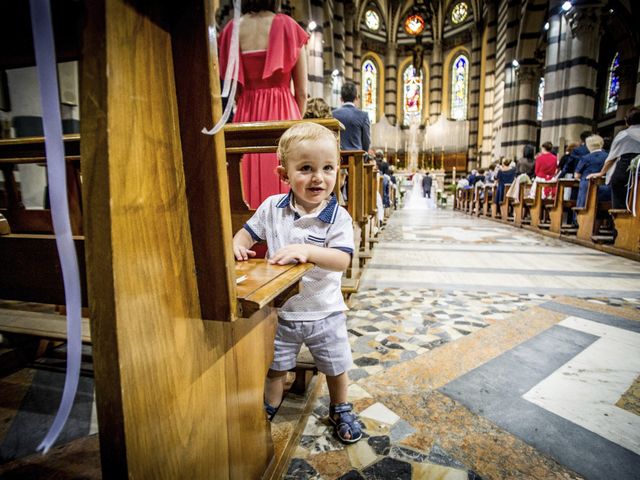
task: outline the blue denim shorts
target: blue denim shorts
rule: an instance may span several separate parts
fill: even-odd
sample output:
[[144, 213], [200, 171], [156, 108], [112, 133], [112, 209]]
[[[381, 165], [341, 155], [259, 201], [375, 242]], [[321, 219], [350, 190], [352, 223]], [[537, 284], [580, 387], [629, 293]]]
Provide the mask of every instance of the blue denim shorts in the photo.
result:
[[336, 312], [320, 320], [312, 321], [290, 321], [279, 319], [275, 340], [274, 359], [270, 368], [276, 371], [286, 371], [295, 367], [297, 356], [303, 343], [307, 345], [319, 371], [330, 376], [336, 376], [350, 369], [352, 365], [352, 358], [346, 325], [346, 315], [342, 312]]

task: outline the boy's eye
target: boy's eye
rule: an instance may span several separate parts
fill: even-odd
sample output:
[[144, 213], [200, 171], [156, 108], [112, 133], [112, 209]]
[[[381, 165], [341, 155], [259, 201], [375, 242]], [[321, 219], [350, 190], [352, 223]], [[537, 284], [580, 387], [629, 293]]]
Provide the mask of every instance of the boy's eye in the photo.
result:
[[305, 165], [301, 167], [300, 166], [300, 170], [304, 172], [312, 171], [311, 170], [311, 166], [309, 165]]
[[324, 170], [327, 171], [332, 171], [334, 170], [334, 166], [332, 165], [328, 165], [324, 167]]

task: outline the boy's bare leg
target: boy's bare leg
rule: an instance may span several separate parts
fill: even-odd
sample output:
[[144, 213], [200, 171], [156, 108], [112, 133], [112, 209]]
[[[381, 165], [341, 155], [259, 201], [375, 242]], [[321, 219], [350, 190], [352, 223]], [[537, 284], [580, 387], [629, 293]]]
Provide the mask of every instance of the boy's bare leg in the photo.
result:
[[[347, 393], [349, 382], [347, 371], [335, 376], [330, 376], [326, 375], [326, 378], [330, 396], [330, 401], [331, 405], [335, 405], [347, 402]], [[350, 434], [346, 434], [344, 438], [351, 438]]]
[[265, 383], [265, 399], [266, 403], [273, 407], [277, 408], [282, 401], [287, 371], [277, 371], [269, 369]]
[[326, 379], [330, 397], [330, 402], [334, 405], [347, 402], [347, 392], [349, 381], [347, 372], [344, 372], [336, 376], [332, 376], [326, 375]]

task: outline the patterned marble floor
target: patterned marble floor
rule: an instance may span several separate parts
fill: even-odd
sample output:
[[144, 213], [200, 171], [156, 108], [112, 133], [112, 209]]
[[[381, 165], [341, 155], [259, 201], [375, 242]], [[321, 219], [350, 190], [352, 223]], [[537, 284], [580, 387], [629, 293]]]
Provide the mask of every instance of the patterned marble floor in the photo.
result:
[[354, 359], [349, 394], [365, 428], [365, 439], [347, 447], [336, 441], [327, 422], [328, 397], [324, 386], [308, 419], [283, 479], [379, 479], [636, 478], [640, 467], [640, 399], [638, 395], [640, 367], [640, 267], [635, 262], [448, 211], [432, 209], [413, 200], [411, 208], [395, 212], [383, 233], [362, 279], [363, 288], [355, 296], [347, 319]]

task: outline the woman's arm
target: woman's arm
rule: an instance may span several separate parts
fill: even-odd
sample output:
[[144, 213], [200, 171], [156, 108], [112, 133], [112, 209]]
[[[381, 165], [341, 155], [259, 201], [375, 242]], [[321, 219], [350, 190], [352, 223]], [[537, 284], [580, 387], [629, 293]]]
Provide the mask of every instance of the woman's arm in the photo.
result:
[[609, 169], [610, 169], [617, 159], [618, 158], [613, 158], [615, 159], [610, 159], [606, 160], [600, 172], [594, 173], [591, 174], [587, 176], [587, 179], [592, 178], [596, 178], [604, 176]]
[[298, 58], [293, 70], [292, 75], [294, 90], [294, 97], [297, 105], [300, 111], [300, 115], [303, 116], [306, 110], [307, 96], [307, 76], [308, 72], [307, 61], [307, 52], [306, 47], [304, 44], [300, 50]]

